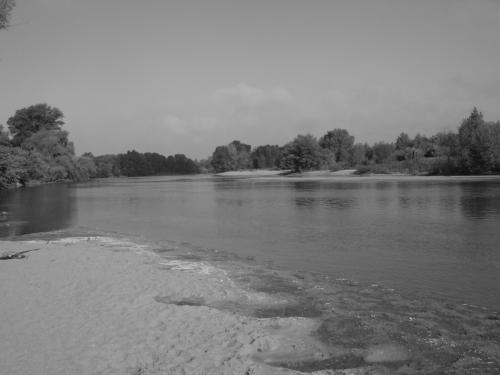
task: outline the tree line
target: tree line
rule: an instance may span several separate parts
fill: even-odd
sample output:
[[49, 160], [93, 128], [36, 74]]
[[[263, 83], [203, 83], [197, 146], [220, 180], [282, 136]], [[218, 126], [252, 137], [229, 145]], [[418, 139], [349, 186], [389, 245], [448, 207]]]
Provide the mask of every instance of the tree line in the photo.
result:
[[310, 134], [299, 135], [293, 140], [283, 146], [273, 145], [258, 146], [253, 151], [251, 146], [236, 140], [227, 145], [216, 147], [210, 159], [205, 162], [215, 173], [236, 170], [274, 168], [298, 172], [316, 170], [337, 170], [347, 168], [356, 168], [358, 173], [382, 173], [399, 172], [415, 174], [479, 174], [500, 172], [500, 122], [486, 122], [481, 112], [474, 108], [469, 116], [463, 120], [456, 132], [440, 132], [430, 137], [418, 133], [413, 139], [406, 133], [401, 133], [394, 142], [377, 142], [371, 145], [367, 143], [355, 143], [355, 138], [345, 129], [339, 128], [329, 131], [319, 139]]
[[18, 185], [25, 185], [33, 181], [46, 182], [52, 182], [68, 180], [75, 181], [86, 181], [91, 178], [117, 176], [141, 176], [165, 174], [185, 174], [198, 173], [198, 167], [196, 163], [182, 154], [166, 157], [157, 153], [140, 153], [136, 151], [129, 151], [123, 154], [95, 156], [89, 153], [76, 157], [73, 143], [69, 141], [68, 132], [62, 129], [64, 124], [62, 111], [46, 104], [36, 104], [16, 111], [14, 115], [7, 120], [7, 130], [0, 123], [0, 189]]

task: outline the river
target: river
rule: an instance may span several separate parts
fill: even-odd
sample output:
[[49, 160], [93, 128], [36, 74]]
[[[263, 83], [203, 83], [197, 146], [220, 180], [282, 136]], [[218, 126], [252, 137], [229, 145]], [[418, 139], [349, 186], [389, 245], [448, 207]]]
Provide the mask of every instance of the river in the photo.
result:
[[62, 229], [95, 230], [143, 237], [155, 241], [177, 241], [196, 248], [219, 249], [288, 269], [316, 272], [369, 284], [377, 283], [410, 296], [439, 298], [457, 303], [469, 303], [500, 310], [500, 178], [422, 177], [398, 177], [274, 178], [228, 179], [204, 175], [188, 177], [160, 177], [103, 179], [84, 184], [54, 184], [0, 192], [0, 210], [9, 212], [9, 221], [0, 223], [0, 233], [2, 237]]

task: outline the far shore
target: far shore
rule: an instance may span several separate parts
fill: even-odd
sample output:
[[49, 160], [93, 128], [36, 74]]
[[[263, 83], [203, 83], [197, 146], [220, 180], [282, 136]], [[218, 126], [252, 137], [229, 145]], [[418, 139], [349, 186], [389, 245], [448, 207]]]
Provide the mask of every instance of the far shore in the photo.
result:
[[56, 233], [0, 242], [0, 293], [0, 372], [11, 375], [50, 374], [121, 374], [129, 375], [164, 374], [262, 374], [399, 374], [447, 372], [474, 374], [494, 374], [500, 371], [500, 326], [498, 313], [468, 305], [454, 305], [434, 300], [409, 299], [382, 285], [361, 285], [352, 280], [324, 278], [320, 275], [266, 268], [216, 251], [197, 250], [179, 245], [139, 242], [125, 238], [85, 235], [69, 237]]
[[217, 177], [238, 178], [274, 178], [279, 177], [309, 179], [343, 178], [348, 177], [363, 179], [375, 178], [376, 179], [397, 179], [401, 178], [410, 179], [469, 179], [473, 180], [482, 179], [499, 179], [500, 175], [427, 175], [423, 174], [417, 175], [413, 174], [396, 172], [390, 173], [373, 173], [357, 174], [357, 169], [347, 169], [335, 171], [324, 170], [312, 171], [306, 171], [298, 173], [287, 170], [259, 169], [249, 170], [230, 171], [213, 174]]

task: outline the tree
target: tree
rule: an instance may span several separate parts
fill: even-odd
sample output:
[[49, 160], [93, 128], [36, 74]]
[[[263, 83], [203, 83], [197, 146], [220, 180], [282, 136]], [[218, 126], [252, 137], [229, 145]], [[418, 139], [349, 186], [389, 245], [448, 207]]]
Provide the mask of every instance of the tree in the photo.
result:
[[356, 165], [367, 164], [368, 159], [367, 158], [367, 148], [368, 148], [366, 144], [358, 143], [356, 144], [355, 144], [351, 150], [350, 161], [351, 165], [356, 166]]
[[47, 104], [37, 104], [29, 107], [17, 110], [14, 116], [10, 117], [7, 122], [12, 138], [12, 144], [15, 146], [20, 146], [27, 139], [41, 130], [60, 130], [64, 123], [62, 119], [64, 116], [62, 112], [57, 108], [48, 106]]
[[410, 158], [414, 153], [413, 146], [413, 142], [409, 137], [407, 133], [402, 132], [397, 138], [396, 140], [395, 147], [395, 156], [398, 161], [401, 161]]
[[248, 169], [251, 165], [250, 154], [251, 150], [251, 146], [243, 143], [237, 140], [234, 140], [228, 145], [216, 147], [212, 155], [212, 165], [217, 174], [218, 173], [234, 170]]
[[491, 128], [484, 122], [482, 113], [478, 111], [475, 106], [469, 117], [463, 120], [458, 132], [461, 162], [464, 172], [469, 173], [483, 173], [491, 170], [494, 164], [493, 143]]
[[335, 129], [326, 133], [319, 141], [319, 145], [324, 149], [326, 149], [332, 152], [336, 163], [347, 163], [353, 147], [354, 141], [354, 137], [349, 134], [347, 130], [343, 129]]
[[212, 155], [212, 165], [216, 173], [219, 173], [227, 171], [234, 170], [235, 168], [235, 162], [231, 154], [228, 146], [217, 146]]
[[233, 140], [228, 146], [228, 150], [234, 162], [234, 169], [241, 170], [250, 168], [251, 166], [250, 158], [251, 146], [243, 143], [237, 140]]
[[146, 176], [154, 174], [150, 165], [144, 155], [134, 150], [128, 152], [125, 154], [119, 154], [119, 160], [120, 170], [122, 175], [130, 177], [141, 176]]
[[497, 123], [489, 123], [488, 125], [490, 126], [492, 137], [492, 151], [494, 160], [494, 164], [493, 169], [498, 172], [500, 172], [500, 121], [495, 122]]
[[283, 169], [290, 169], [296, 172], [300, 172], [304, 170], [312, 170], [321, 168], [324, 158], [324, 154], [321, 149], [316, 138], [309, 134], [305, 135], [299, 135], [291, 142], [284, 146], [282, 151], [283, 157], [279, 166]]
[[404, 151], [406, 148], [414, 146], [412, 141], [409, 137], [407, 133], [402, 132], [397, 138], [395, 146], [396, 150], [400, 150]]
[[15, 6], [15, 1], [13, 0], [0, 0], [0, 30], [3, 29], [7, 28], [9, 25], [10, 14]]
[[80, 181], [86, 181], [92, 178], [97, 177], [97, 168], [94, 156], [90, 153], [85, 153], [76, 160], [76, 164], [78, 171]]
[[274, 168], [278, 166], [280, 161], [282, 157], [280, 147], [277, 145], [267, 145], [263, 146], [259, 146], [252, 151], [251, 156], [251, 160], [253, 168], [259, 169], [268, 168]]
[[96, 171], [96, 177], [105, 178], [105, 177], [118, 176], [120, 175], [119, 159], [117, 155], [103, 155], [95, 157]]
[[163, 155], [157, 153], [153, 153], [145, 152], [144, 156], [150, 165], [152, 170], [153, 175], [154, 174], [168, 174], [169, 172], [167, 169], [167, 158]]
[[390, 160], [393, 154], [395, 148], [393, 144], [392, 143], [380, 142], [376, 142], [372, 148], [373, 152], [373, 158], [376, 164], [384, 163]]

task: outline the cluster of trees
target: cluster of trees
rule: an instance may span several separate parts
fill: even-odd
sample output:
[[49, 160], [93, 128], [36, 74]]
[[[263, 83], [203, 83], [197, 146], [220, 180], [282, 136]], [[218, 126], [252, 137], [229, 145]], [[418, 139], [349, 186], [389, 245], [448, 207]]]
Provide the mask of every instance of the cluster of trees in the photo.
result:
[[73, 142], [68, 141], [68, 132], [61, 129], [64, 124], [63, 114], [59, 109], [51, 107], [45, 104], [37, 104], [17, 111], [7, 122], [8, 131], [0, 124], [0, 188], [18, 184], [23, 185], [32, 180], [47, 182], [63, 180], [84, 180], [88, 178], [88, 173], [83, 159], [75, 157]]
[[442, 174], [476, 174], [500, 172], [500, 122], [486, 122], [480, 112], [475, 107], [469, 117], [463, 120], [457, 132], [441, 132], [429, 137], [418, 134], [412, 139], [407, 133], [401, 133], [394, 142], [378, 142], [372, 145], [365, 143], [356, 143], [354, 138], [346, 129], [334, 129], [318, 139], [310, 134], [299, 135], [292, 141], [283, 146], [259, 146], [252, 151], [251, 146], [235, 141], [226, 146], [218, 146], [212, 154], [211, 165], [215, 172], [220, 172], [253, 168], [272, 168], [289, 169], [296, 172], [325, 169], [336, 170], [344, 168], [356, 168], [361, 172], [396, 172]]
[[141, 176], [165, 174], [183, 174], [198, 173], [199, 169], [196, 163], [182, 154], [166, 157], [157, 153], [141, 153], [134, 151], [116, 155], [104, 155], [95, 157], [90, 153], [86, 153], [79, 157], [75, 156], [73, 143], [68, 140], [68, 132], [62, 129], [64, 115], [59, 109], [45, 104], [36, 104], [16, 111], [7, 121], [8, 129], [0, 125], [0, 189], [17, 185], [24, 185], [31, 181], [52, 182], [64, 180], [83, 181], [97, 177], [124, 176]]
[[279, 167], [279, 163], [282, 158], [282, 151], [280, 147], [276, 145], [270, 145], [260, 146], [252, 151], [250, 145], [242, 143], [236, 140], [227, 145], [218, 146], [213, 153], [208, 166], [204, 164], [204, 166], [212, 169], [217, 173], [234, 170], [252, 169], [266, 169]]
[[116, 176], [125, 176], [129, 177], [159, 175], [190, 174], [198, 173], [199, 169], [196, 163], [182, 154], [171, 155], [167, 157], [157, 153], [142, 153], [132, 150], [123, 154], [113, 155], [109, 154], [95, 157], [91, 154], [87, 153], [81, 156], [88, 158], [95, 167], [91, 178], [95, 177], [102, 178]]

